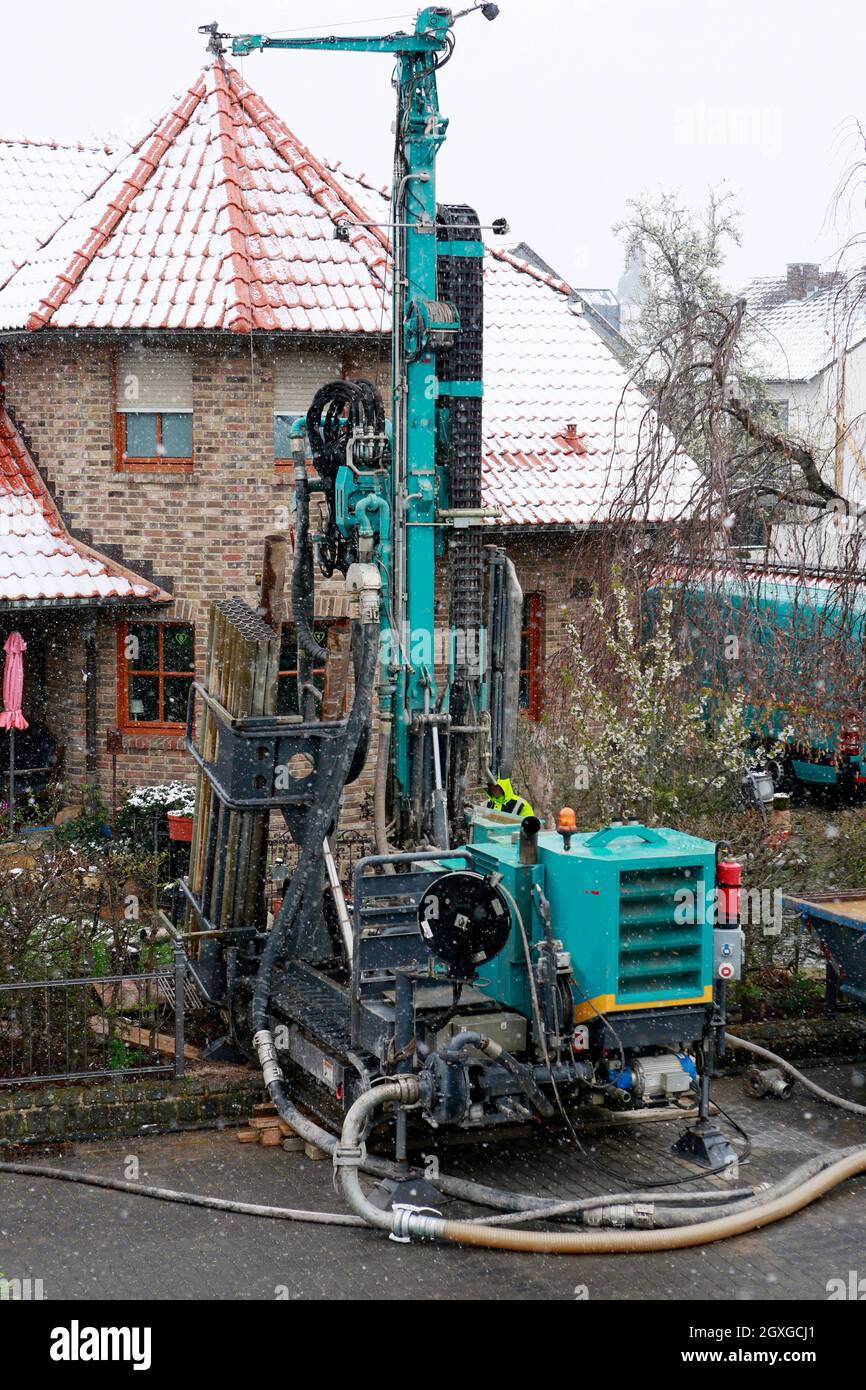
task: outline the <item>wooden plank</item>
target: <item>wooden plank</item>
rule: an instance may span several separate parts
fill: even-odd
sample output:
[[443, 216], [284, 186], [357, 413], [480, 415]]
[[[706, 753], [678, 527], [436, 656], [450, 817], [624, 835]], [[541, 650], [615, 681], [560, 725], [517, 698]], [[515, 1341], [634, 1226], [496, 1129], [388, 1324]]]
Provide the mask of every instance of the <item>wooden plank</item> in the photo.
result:
[[[150, 1030], [138, 1025], [117, 1022], [112, 1026], [109, 1021], [99, 1016], [93, 1016], [89, 1021], [90, 1029], [99, 1036], [119, 1035], [125, 1042], [143, 1049], [156, 1050], [159, 1054], [175, 1057], [175, 1037], [162, 1033], [151, 1034]], [[200, 1060], [200, 1050], [190, 1044], [184, 1044], [184, 1058], [191, 1061]]]

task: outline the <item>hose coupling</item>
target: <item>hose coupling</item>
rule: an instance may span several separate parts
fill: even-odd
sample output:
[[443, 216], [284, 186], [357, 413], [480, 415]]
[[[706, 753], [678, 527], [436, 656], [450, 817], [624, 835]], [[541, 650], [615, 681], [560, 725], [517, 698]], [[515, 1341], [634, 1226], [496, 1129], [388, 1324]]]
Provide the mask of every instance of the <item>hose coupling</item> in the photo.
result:
[[651, 1203], [633, 1203], [627, 1204], [619, 1203], [588, 1209], [582, 1215], [582, 1224], [587, 1227], [637, 1228], [650, 1229], [654, 1226], [655, 1205]]
[[412, 1074], [398, 1073], [389, 1078], [389, 1083], [399, 1088], [399, 1096], [395, 1098], [400, 1105], [417, 1105], [422, 1099], [422, 1088], [418, 1077]]
[[433, 1240], [437, 1237], [438, 1228], [445, 1224], [440, 1213], [434, 1209], [419, 1207], [408, 1204], [395, 1204], [392, 1209], [394, 1220], [392, 1236], [396, 1241], [407, 1244], [412, 1238]]
[[283, 1074], [277, 1058], [277, 1054], [272, 1035], [270, 1030], [263, 1029], [254, 1034], [253, 1042], [262, 1070], [264, 1083], [267, 1088], [274, 1082], [282, 1082]]
[[365, 1163], [367, 1155], [366, 1145], [363, 1141], [356, 1145], [337, 1144], [333, 1151], [333, 1165], [335, 1169], [344, 1167], [358, 1169]]
[[789, 1099], [793, 1090], [794, 1082], [783, 1074], [778, 1068], [764, 1068], [752, 1067], [747, 1074], [746, 1085], [749, 1092], [753, 1095], [760, 1098], [769, 1097], [785, 1100]]

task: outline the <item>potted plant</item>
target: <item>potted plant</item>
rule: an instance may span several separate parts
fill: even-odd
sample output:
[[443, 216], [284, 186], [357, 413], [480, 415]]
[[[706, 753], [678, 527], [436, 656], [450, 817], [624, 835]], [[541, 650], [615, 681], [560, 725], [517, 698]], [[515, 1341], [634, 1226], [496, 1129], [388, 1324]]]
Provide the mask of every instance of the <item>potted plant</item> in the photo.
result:
[[193, 814], [177, 810], [167, 812], [169, 832], [170, 839], [176, 842], [191, 843], [193, 831]]
[[177, 842], [191, 843], [195, 804], [195, 792], [194, 787], [175, 781], [167, 783], [133, 788], [126, 796], [120, 819], [125, 823], [133, 824], [143, 818], [150, 818], [161, 813], [166, 816], [170, 838]]

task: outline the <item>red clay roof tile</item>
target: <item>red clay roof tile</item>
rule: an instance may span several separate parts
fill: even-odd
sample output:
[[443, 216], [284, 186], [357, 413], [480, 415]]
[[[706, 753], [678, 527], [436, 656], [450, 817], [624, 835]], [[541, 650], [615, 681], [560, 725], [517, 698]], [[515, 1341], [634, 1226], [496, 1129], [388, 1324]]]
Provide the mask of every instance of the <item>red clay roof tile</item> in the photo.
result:
[[172, 596], [70, 536], [22, 438], [6, 410], [0, 404], [0, 603], [29, 601], [124, 600], [168, 602]]

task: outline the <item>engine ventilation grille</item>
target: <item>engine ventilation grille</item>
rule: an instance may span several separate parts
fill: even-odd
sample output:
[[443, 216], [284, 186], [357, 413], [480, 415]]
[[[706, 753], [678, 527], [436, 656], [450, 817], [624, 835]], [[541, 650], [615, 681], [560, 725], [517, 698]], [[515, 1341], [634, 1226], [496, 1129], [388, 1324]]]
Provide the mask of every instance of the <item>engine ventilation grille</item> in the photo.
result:
[[[702, 875], [701, 866], [680, 866], [667, 869], [638, 869], [620, 873], [618, 979], [617, 997], [619, 1001], [674, 998], [692, 995], [701, 992], [704, 924], [704, 909], [698, 897]], [[695, 895], [690, 899], [691, 913], [682, 906], [683, 898], [675, 895], [685, 889]]]

